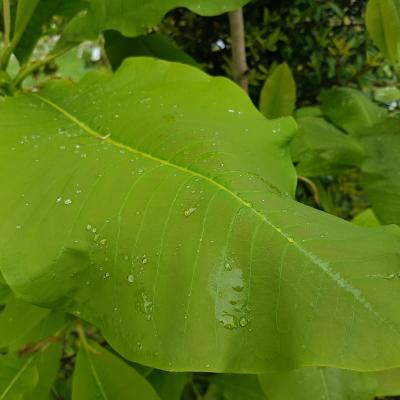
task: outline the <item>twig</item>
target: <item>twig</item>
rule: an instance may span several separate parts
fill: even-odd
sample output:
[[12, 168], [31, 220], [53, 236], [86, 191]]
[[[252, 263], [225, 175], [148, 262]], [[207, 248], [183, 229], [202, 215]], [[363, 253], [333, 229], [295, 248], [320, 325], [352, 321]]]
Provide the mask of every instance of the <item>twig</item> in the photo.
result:
[[240, 86], [248, 93], [248, 68], [246, 56], [245, 35], [244, 23], [242, 7], [236, 10], [229, 13], [230, 30], [231, 34], [232, 50], [233, 69], [234, 79], [236, 83]]
[[305, 183], [310, 190], [313, 196], [314, 202], [315, 200], [316, 205], [320, 206], [320, 198], [319, 191], [315, 183], [309, 179], [303, 176], [298, 176], [298, 180]]

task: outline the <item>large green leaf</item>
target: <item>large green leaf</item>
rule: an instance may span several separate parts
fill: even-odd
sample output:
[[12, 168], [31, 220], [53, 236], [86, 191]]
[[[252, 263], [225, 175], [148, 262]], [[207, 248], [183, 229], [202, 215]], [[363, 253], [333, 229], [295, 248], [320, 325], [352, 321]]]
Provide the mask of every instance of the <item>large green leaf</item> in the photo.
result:
[[151, 400], [155, 400], [160, 399], [146, 379], [129, 366], [122, 360], [97, 344], [93, 343], [91, 348], [82, 347], [78, 355], [73, 380], [72, 400], [90, 400], [94, 399], [111, 400], [124, 400], [128, 398], [133, 398]]
[[354, 166], [359, 166], [363, 158], [363, 150], [358, 141], [336, 128], [325, 120], [321, 118], [312, 117], [298, 118], [299, 129], [297, 134], [291, 144], [291, 152], [293, 161], [297, 162], [296, 168], [299, 174], [305, 176], [321, 176], [339, 172], [344, 169]]
[[400, 120], [396, 118], [390, 118], [368, 130], [362, 138], [362, 143], [365, 149], [366, 159], [362, 166], [363, 178], [364, 186], [370, 203], [378, 219], [384, 224], [393, 223], [400, 225], [400, 177], [399, 173], [400, 129]]
[[330, 368], [302, 368], [294, 371], [272, 374], [259, 375], [259, 379], [264, 390], [269, 400], [285, 400], [289, 399], [304, 400], [318, 399], [331, 400], [373, 400], [376, 389], [376, 380], [374, 374], [366, 374], [349, 371]]
[[296, 99], [296, 85], [290, 69], [286, 62], [274, 68], [268, 77], [261, 91], [259, 109], [268, 118], [272, 119], [291, 115], [294, 111]]
[[387, 117], [388, 113], [384, 108], [380, 107], [367, 98], [363, 93], [354, 89], [344, 88], [338, 88], [325, 91], [321, 93], [322, 109], [324, 113], [334, 124], [343, 129], [350, 134], [357, 137], [362, 136], [367, 129], [378, 123], [383, 121]]
[[368, 31], [374, 41], [384, 55], [393, 65], [397, 65], [399, 61], [400, 41], [400, 4], [398, 0], [369, 0], [366, 13], [366, 23]]
[[63, 42], [76, 41], [81, 41], [90, 38], [94, 38], [102, 31], [111, 29], [120, 31], [124, 36], [137, 36], [146, 32], [148, 28], [152, 27], [158, 24], [166, 13], [176, 7], [185, 7], [201, 15], [207, 16], [219, 14], [233, 10], [246, 4], [249, 0], [150, 0], [143, 1], [141, 0], [113, 0], [112, 2], [108, 0], [87, 0], [87, 8], [86, 13], [82, 13], [72, 20], [66, 29]]
[[6, 189], [0, 198], [0, 267], [6, 281], [20, 297], [35, 303], [73, 312], [99, 327], [110, 344], [128, 359], [163, 369], [247, 372], [260, 372], [301, 365], [325, 364], [360, 369], [390, 368], [400, 365], [398, 300], [400, 296], [396, 281], [384, 278], [399, 270], [399, 230], [394, 227], [364, 229], [292, 201], [296, 178], [286, 147], [295, 127], [291, 118], [268, 122], [253, 106], [247, 96], [227, 79], [213, 78], [189, 66], [148, 59], [128, 59], [115, 75], [91, 74], [78, 85], [58, 80], [38, 94], [21, 94], [0, 103], [0, 184]]

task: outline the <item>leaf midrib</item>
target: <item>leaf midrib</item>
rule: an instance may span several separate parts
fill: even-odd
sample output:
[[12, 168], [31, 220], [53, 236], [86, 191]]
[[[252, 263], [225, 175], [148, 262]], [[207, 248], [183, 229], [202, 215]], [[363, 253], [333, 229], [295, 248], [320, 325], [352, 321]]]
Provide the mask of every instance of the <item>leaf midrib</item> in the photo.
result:
[[237, 194], [222, 184], [203, 174], [147, 153], [116, 141], [108, 137], [103, 136], [63, 108], [52, 101], [36, 93], [32, 95], [59, 112], [78, 126], [91, 136], [97, 139], [113, 145], [118, 148], [156, 162], [162, 165], [170, 167], [208, 182], [228, 194], [235, 199], [242, 205], [253, 212], [264, 222], [284, 239], [310, 261], [325, 272], [339, 287], [354, 297], [354, 299], [376, 318], [393, 330], [400, 336], [400, 332], [388, 321], [373, 309], [372, 305], [360, 294], [359, 290], [354, 287], [337, 272], [331, 269], [329, 262], [325, 261], [318, 256], [301, 245], [279, 227], [272, 222], [263, 214], [252, 206], [252, 204], [243, 199]]

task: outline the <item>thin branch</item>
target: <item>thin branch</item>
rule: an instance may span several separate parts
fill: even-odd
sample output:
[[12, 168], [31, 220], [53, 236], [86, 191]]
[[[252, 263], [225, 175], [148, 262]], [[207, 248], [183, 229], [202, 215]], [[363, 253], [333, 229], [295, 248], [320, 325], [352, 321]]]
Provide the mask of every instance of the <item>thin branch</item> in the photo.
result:
[[231, 34], [232, 49], [233, 69], [234, 79], [236, 83], [240, 86], [248, 93], [248, 68], [246, 54], [245, 38], [245, 34], [243, 14], [242, 7], [236, 10], [229, 13], [230, 30]]

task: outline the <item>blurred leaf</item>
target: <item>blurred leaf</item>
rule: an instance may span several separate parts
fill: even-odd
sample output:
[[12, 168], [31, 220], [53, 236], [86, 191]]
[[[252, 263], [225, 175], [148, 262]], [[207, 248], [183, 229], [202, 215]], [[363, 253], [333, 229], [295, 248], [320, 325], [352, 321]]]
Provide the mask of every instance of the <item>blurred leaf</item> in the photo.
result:
[[14, 52], [15, 55], [21, 64], [25, 64], [28, 60], [37, 42], [43, 33], [43, 26], [49, 23], [54, 15], [61, 15], [71, 17], [75, 15], [79, 10], [83, 8], [84, 2], [83, 0], [68, 0], [68, 7], [67, 9], [65, 0], [36, 0], [33, 2], [30, 0], [25, 0], [31, 7], [34, 3], [38, 3], [34, 10], [32, 10], [32, 15], [23, 32], [20, 40]]
[[24, 392], [24, 394], [21, 400], [44, 400], [49, 399], [51, 388], [56, 378], [60, 365], [60, 360], [62, 349], [61, 344], [50, 344], [39, 351], [35, 356], [35, 363], [38, 373], [38, 382], [33, 390]]
[[400, 4], [398, 0], [369, 0], [366, 13], [366, 23], [368, 31], [375, 43], [383, 54], [393, 65], [397, 65], [399, 61], [400, 39]]
[[296, 169], [299, 175], [310, 177], [327, 175], [337, 173], [344, 169], [354, 166], [360, 165], [363, 158], [363, 149], [357, 141], [348, 135], [339, 130], [322, 118], [306, 117], [297, 120], [299, 127], [297, 134], [291, 142], [291, 152], [293, 161], [298, 163]]
[[160, 399], [152, 387], [144, 378], [117, 356], [109, 352], [104, 348], [93, 342], [89, 345], [93, 347], [94, 351], [83, 346], [79, 352], [74, 373], [73, 381], [72, 400], [89, 400], [97, 398], [115, 400], [125, 400], [130, 397], [139, 399], [154, 400]]
[[10, 345], [31, 330], [43, 319], [50, 313], [50, 310], [34, 306], [16, 298], [15, 296], [11, 296], [7, 302], [5, 309], [0, 315], [0, 324], [1, 328], [0, 333], [0, 348], [2, 348]]
[[348, 88], [339, 88], [330, 90], [323, 91], [321, 95], [323, 113], [337, 126], [343, 129], [353, 136], [362, 136], [366, 129], [384, 120], [388, 114], [386, 110], [372, 102], [360, 91]]
[[375, 88], [374, 91], [374, 99], [382, 103], [389, 104], [395, 101], [399, 101], [400, 99], [400, 90], [396, 87], [385, 87], [383, 88]]
[[369, 209], [364, 210], [355, 216], [352, 221], [355, 224], [359, 226], [366, 227], [377, 227], [381, 225], [376, 216], [373, 210], [369, 208]]
[[148, 380], [157, 392], [161, 399], [172, 400], [180, 400], [183, 390], [185, 386], [189, 380], [189, 373], [179, 373], [169, 372], [158, 370], [156, 370], [148, 376]]
[[284, 63], [274, 68], [268, 77], [262, 89], [260, 97], [260, 102], [259, 106], [260, 110], [267, 118], [272, 119], [291, 115], [294, 111], [296, 99], [296, 86], [290, 69], [286, 63]]
[[18, 299], [12, 294], [8, 299], [5, 309], [0, 314], [0, 348], [6, 347], [13, 351], [19, 350], [24, 347], [53, 334], [63, 326], [65, 322], [65, 316], [47, 309], [41, 308], [27, 303]]
[[146, 56], [153, 57], [170, 61], [180, 62], [197, 67], [200, 67], [193, 58], [183, 51], [169, 38], [160, 34], [155, 34], [142, 36], [131, 38], [126, 37], [116, 31], [106, 31], [104, 34], [106, 42], [105, 43], [105, 49], [113, 70], [117, 69], [125, 58], [129, 57]]
[[266, 398], [258, 380], [256, 375], [249, 375], [239, 374], [235, 375], [229, 374], [218, 374], [212, 377], [212, 382], [216, 383], [221, 389], [223, 393], [226, 400], [265, 400]]
[[39, 378], [37, 369], [35, 365], [35, 355], [27, 357], [19, 357], [12, 355], [0, 355], [0, 400], [21, 400], [22, 395], [34, 389], [38, 382]]
[[400, 182], [399, 165], [400, 143], [400, 120], [396, 118], [390, 118], [383, 122], [366, 131], [362, 139], [362, 144], [365, 148], [366, 158], [362, 166], [363, 178], [364, 186], [370, 203], [378, 219], [384, 224], [389, 224], [394, 223], [400, 225]]
[[326, 400], [373, 400], [376, 388], [376, 380], [374, 376], [357, 372], [332, 368], [314, 367], [308, 367], [287, 372], [259, 375], [259, 379], [268, 400], [286, 400], [290, 399], [303, 400], [325, 399]]
[[309, 117], [322, 117], [323, 115], [322, 111], [320, 107], [312, 106], [314, 107], [308, 106], [310, 107], [303, 107], [296, 109], [294, 113], [294, 117], [297, 119]]

